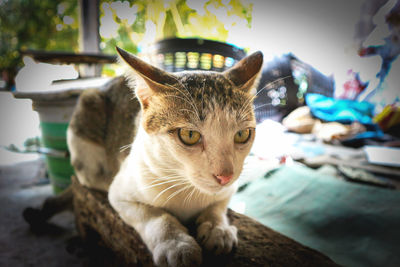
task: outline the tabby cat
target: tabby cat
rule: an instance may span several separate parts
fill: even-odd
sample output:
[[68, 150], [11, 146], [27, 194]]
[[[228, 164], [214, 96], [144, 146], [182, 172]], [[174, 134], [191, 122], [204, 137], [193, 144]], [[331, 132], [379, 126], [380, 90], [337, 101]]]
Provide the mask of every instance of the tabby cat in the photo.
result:
[[[132, 71], [128, 76], [131, 90], [126, 87], [121, 79], [114, 80], [115, 85], [108, 91], [95, 90], [84, 92], [81, 96], [68, 130], [68, 143], [71, 154], [71, 161], [80, 182], [88, 187], [108, 192], [109, 201], [122, 219], [137, 231], [153, 255], [154, 262], [161, 266], [198, 266], [202, 260], [202, 248], [216, 254], [228, 254], [237, 243], [237, 229], [229, 223], [226, 213], [229, 200], [236, 190], [236, 181], [242, 170], [244, 159], [248, 155], [255, 136], [255, 118], [253, 110], [254, 92], [258, 81], [263, 59], [261, 52], [257, 52], [243, 59], [230, 69], [221, 73], [209, 71], [191, 71], [176, 73], [169, 73], [150, 65], [124, 50], [117, 48], [119, 54]], [[197, 229], [195, 236], [190, 235], [186, 225], [194, 222]]]

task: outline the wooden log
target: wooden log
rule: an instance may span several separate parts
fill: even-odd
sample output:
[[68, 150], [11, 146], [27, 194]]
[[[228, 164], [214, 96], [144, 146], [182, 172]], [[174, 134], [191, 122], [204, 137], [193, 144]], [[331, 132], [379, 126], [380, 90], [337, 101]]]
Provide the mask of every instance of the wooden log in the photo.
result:
[[[229, 210], [228, 215], [231, 223], [238, 228], [238, 235], [239, 241], [238, 246], [231, 254], [224, 256], [214, 256], [203, 253], [203, 266], [239, 266], [241, 267], [250, 266], [338, 266], [331, 259], [317, 251], [302, 245], [295, 241], [274, 231], [269, 228], [246, 216]], [[151, 254], [135, 230], [123, 222], [118, 215], [112, 208], [109, 203], [106, 194], [91, 190], [79, 184], [75, 177], [72, 180], [72, 186], [74, 194], [74, 210], [78, 230], [83, 239], [90, 241], [93, 236], [112, 252], [111, 254], [115, 255], [119, 266], [154, 266]]]

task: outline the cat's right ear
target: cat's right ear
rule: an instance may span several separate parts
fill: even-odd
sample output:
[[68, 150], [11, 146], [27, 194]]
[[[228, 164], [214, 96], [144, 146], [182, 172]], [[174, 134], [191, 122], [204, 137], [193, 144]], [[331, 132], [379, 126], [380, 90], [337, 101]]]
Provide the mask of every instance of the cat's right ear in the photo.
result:
[[171, 90], [171, 85], [176, 84], [176, 78], [171, 74], [149, 64], [130, 53], [116, 46], [117, 51], [120, 56], [133, 70], [140, 78], [142, 78], [146, 85], [139, 86], [135, 86], [135, 92], [141, 103], [144, 108], [146, 108], [152, 95], [162, 91]]
[[222, 73], [229, 79], [241, 90], [247, 92], [251, 92], [257, 85], [260, 78], [260, 74], [263, 63], [263, 56], [262, 52], [258, 51], [244, 58], [231, 68]]

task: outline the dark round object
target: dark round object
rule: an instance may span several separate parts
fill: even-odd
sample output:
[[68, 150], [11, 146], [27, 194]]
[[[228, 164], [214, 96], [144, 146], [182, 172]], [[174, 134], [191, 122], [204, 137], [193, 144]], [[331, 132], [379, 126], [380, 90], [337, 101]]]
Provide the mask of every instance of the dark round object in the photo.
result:
[[155, 43], [153, 47], [151, 48], [152, 62], [165, 70], [172, 72], [187, 70], [202, 70], [223, 71], [233, 66], [239, 60], [246, 56], [246, 54], [244, 50], [233, 45], [221, 42], [211, 40], [195, 38], [170, 38], [161, 40]]

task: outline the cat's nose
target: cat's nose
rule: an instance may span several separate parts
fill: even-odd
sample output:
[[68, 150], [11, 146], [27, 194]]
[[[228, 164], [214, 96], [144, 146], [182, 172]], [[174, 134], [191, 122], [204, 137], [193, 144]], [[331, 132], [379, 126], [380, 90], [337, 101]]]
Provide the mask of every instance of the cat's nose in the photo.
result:
[[229, 183], [229, 181], [233, 178], [233, 174], [228, 174], [230, 175], [215, 175], [215, 178], [216, 176], [218, 182], [222, 185], [224, 185], [228, 183]]

